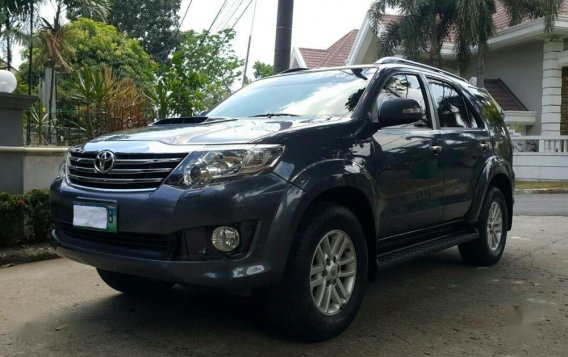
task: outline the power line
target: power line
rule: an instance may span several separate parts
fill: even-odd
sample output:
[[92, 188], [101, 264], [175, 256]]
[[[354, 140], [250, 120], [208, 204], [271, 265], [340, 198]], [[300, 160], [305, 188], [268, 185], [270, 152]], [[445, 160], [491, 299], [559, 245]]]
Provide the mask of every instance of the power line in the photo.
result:
[[214, 27], [214, 31], [212, 32], [216, 32], [220, 29], [222, 29], [226, 27], [228, 23], [234, 15], [235, 13], [241, 5], [243, 0], [239, 1], [241, 2], [233, 1], [232, 0], [231, 5], [227, 7], [225, 13], [219, 18], [218, 25]]
[[219, 17], [219, 16], [225, 7], [228, 1], [229, 0], [225, 0], [216, 15], [209, 27], [207, 31], [207, 33], [210, 33], [212, 28], [216, 22]]
[[217, 28], [219, 28], [222, 30], [228, 27], [229, 24], [237, 12], [240, 8], [244, 1], [245, 0], [240, 0], [240, 2], [235, 2], [232, 4], [236, 4], [236, 7], [231, 6], [227, 12], [229, 14], [223, 18], [223, 21], [219, 21], [221, 25]]
[[192, 4], [193, 0], [190, 0], [188, 6], [187, 6], [184, 14], [178, 26], [177, 32], [178, 31], [179, 34], [179, 32], [188, 14], [188, 12]]
[[254, 27], [255, 19], [256, 12], [257, 0], [254, 0], [254, 5], [250, 31], [249, 36], [247, 49], [244, 67], [243, 73], [242, 86], [244, 87], [246, 84], [246, 77], [248, 66], [250, 53], [250, 49], [252, 40], [252, 36]]

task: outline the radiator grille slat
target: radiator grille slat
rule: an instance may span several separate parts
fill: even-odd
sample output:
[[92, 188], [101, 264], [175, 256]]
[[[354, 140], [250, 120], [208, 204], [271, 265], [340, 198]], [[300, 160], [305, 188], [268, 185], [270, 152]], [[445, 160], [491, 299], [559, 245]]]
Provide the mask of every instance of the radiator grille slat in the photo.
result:
[[139, 153], [135, 154], [129, 153], [115, 153], [115, 159], [113, 168], [108, 172], [104, 173], [100, 173], [95, 170], [95, 159], [98, 152], [85, 152], [71, 151], [69, 155], [68, 166], [68, 179], [71, 185], [101, 190], [140, 191], [147, 191], [154, 190], [159, 187], [168, 176], [179, 164], [185, 157], [187, 153], [173, 153], [169, 154], [165, 153], [155, 154]]

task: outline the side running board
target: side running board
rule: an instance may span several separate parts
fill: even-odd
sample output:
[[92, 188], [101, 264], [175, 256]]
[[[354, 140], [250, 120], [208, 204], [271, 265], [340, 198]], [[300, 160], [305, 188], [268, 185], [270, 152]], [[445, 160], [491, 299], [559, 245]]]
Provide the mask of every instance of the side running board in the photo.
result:
[[379, 268], [382, 268], [401, 263], [425, 255], [446, 249], [478, 238], [478, 232], [461, 232], [447, 235], [400, 249], [380, 254], [377, 257], [377, 263]]

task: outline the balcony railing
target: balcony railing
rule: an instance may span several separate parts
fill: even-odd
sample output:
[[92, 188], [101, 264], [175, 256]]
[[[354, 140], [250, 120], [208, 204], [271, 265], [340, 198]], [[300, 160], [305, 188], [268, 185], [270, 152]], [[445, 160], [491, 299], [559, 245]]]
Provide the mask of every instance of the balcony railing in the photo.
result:
[[568, 154], [568, 136], [556, 136], [552, 137], [534, 136], [521, 136], [512, 138], [514, 151], [518, 153], [534, 152], [537, 153], [553, 153]]

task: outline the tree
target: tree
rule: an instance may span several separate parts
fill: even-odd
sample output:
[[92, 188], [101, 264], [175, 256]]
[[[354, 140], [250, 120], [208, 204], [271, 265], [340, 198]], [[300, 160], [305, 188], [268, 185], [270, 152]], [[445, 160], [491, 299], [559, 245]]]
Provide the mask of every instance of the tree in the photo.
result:
[[139, 42], [118, 31], [114, 26], [87, 18], [81, 18], [68, 24], [71, 34], [68, 40], [68, 45], [71, 51], [68, 61], [71, 67], [75, 69], [96, 66], [103, 64], [109, 68], [117, 78], [131, 77], [142, 87], [149, 87], [155, 80], [155, 72], [158, 66], [144, 50]]
[[68, 11], [80, 8], [87, 12], [101, 16], [106, 16], [108, 8], [107, 0], [52, 0], [52, 5], [55, 11], [52, 21], [42, 17], [43, 26], [39, 33], [39, 37], [41, 44], [40, 56], [39, 60], [42, 61], [46, 68], [50, 68], [50, 76], [48, 110], [48, 142], [51, 142], [51, 130], [54, 123], [54, 111], [56, 80], [56, 69], [59, 68], [66, 72], [72, 70], [66, 59], [71, 53], [68, 40], [72, 33], [68, 25], [64, 23], [64, 14]]
[[380, 56], [392, 55], [397, 48], [402, 48], [404, 56], [411, 59], [420, 59], [424, 54], [428, 54], [430, 64], [438, 67], [442, 67], [441, 49], [444, 42], [453, 33], [456, 41], [455, 50], [460, 66], [460, 71], [464, 71], [470, 63], [473, 49], [477, 47], [478, 51], [478, 83], [483, 87], [485, 67], [485, 57], [490, 38], [496, 34], [492, 16], [496, 11], [496, 1], [500, 2], [510, 16], [510, 26], [516, 25], [526, 19], [545, 18], [545, 34], [551, 34], [563, 0], [377, 0], [370, 6], [369, 15], [376, 33], [380, 21], [385, 14], [387, 7], [393, 7], [398, 8], [402, 16], [400, 20], [390, 24], [386, 30], [380, 37]]
[[[496, 11], [496, 0], [458, 0], [456, 4], [456, 31], [457, 35], [456, 44], [456, 52], [460, 65], [460, 70], [465, 70], [470, 62], [471, 54], [471, 49], [477, 47], [478, 53], [477, 80], [480, 86], [484, 86], [485, 76], [485, 58], [488, 48], [488, 40], [496, 34], [492, 16]], [[516, 25], [527, 19], [544, 18], [546, 35], [550, 35], [554, 29], [554, 25], [563, 2], [563, 0], [499, 0], [510, 17], [510, 26]]]
[[437, 67], [442, 67], [443, 63], [441, 53], [443, 42], [450, 35], [455, 19], [455, 0], [376, 0], [370, 7], [369, 14], [373, 28], [378, 35], [378, 24], [386, 13], [386, 9], [390, 7], [399, 8], [401, 19], [390, 24], [384, 33], [380, 34], [380, 57], [393, 55], [397, 48], [402, 47], [403, 53], [408, 59], [419, 60], [423, 54], [428, 54], [430, 64]]
[[156, 61], [160, 63], [165, 63], [171, 53], [179, 43], [179, 18], [178, 13], [180, 9], [181, 0], [115, 0], [109, 13], [108, 22], [113, 25], [120, 31], [124, 32], [132, 38], [139, 40], [146, 52]]
[[24, 26], [26, 21], [26, 16], [33, 4], [32, 0], [0, 0], [0, 39], [3, 39], [5, 43], [5, 61], [7, 69], [12, 69], [12, 57], [13, 45], [16, 43], [22, 43], [28, 41], [29, 39], [24, 30]]
[[273, 73], [273, 66], [269, 64], [264, 63], [260, 61], [256, 61], [253, 66], [254, 71], [253, 76], [254, 74], [255, 79], [259, 79], [271, 76]]
[[227, 96], [231, 91], [231, 87], [236, 79], [242, 74], [236, 70], [244, 63], [235, 54], [230, 44], [235, 35], [235, 31], [227, 29], [215, 34], [209, 34], [205, 31], [201, 33], [190, 31], [182, 35], [182, 40], [177, 51], [173, 53], [170, 64], [163, 68], [163, 73], [159, 80], [152, 97], [160, 117], [175, 115], [189, 116], [194, 115], [216, 104]]

